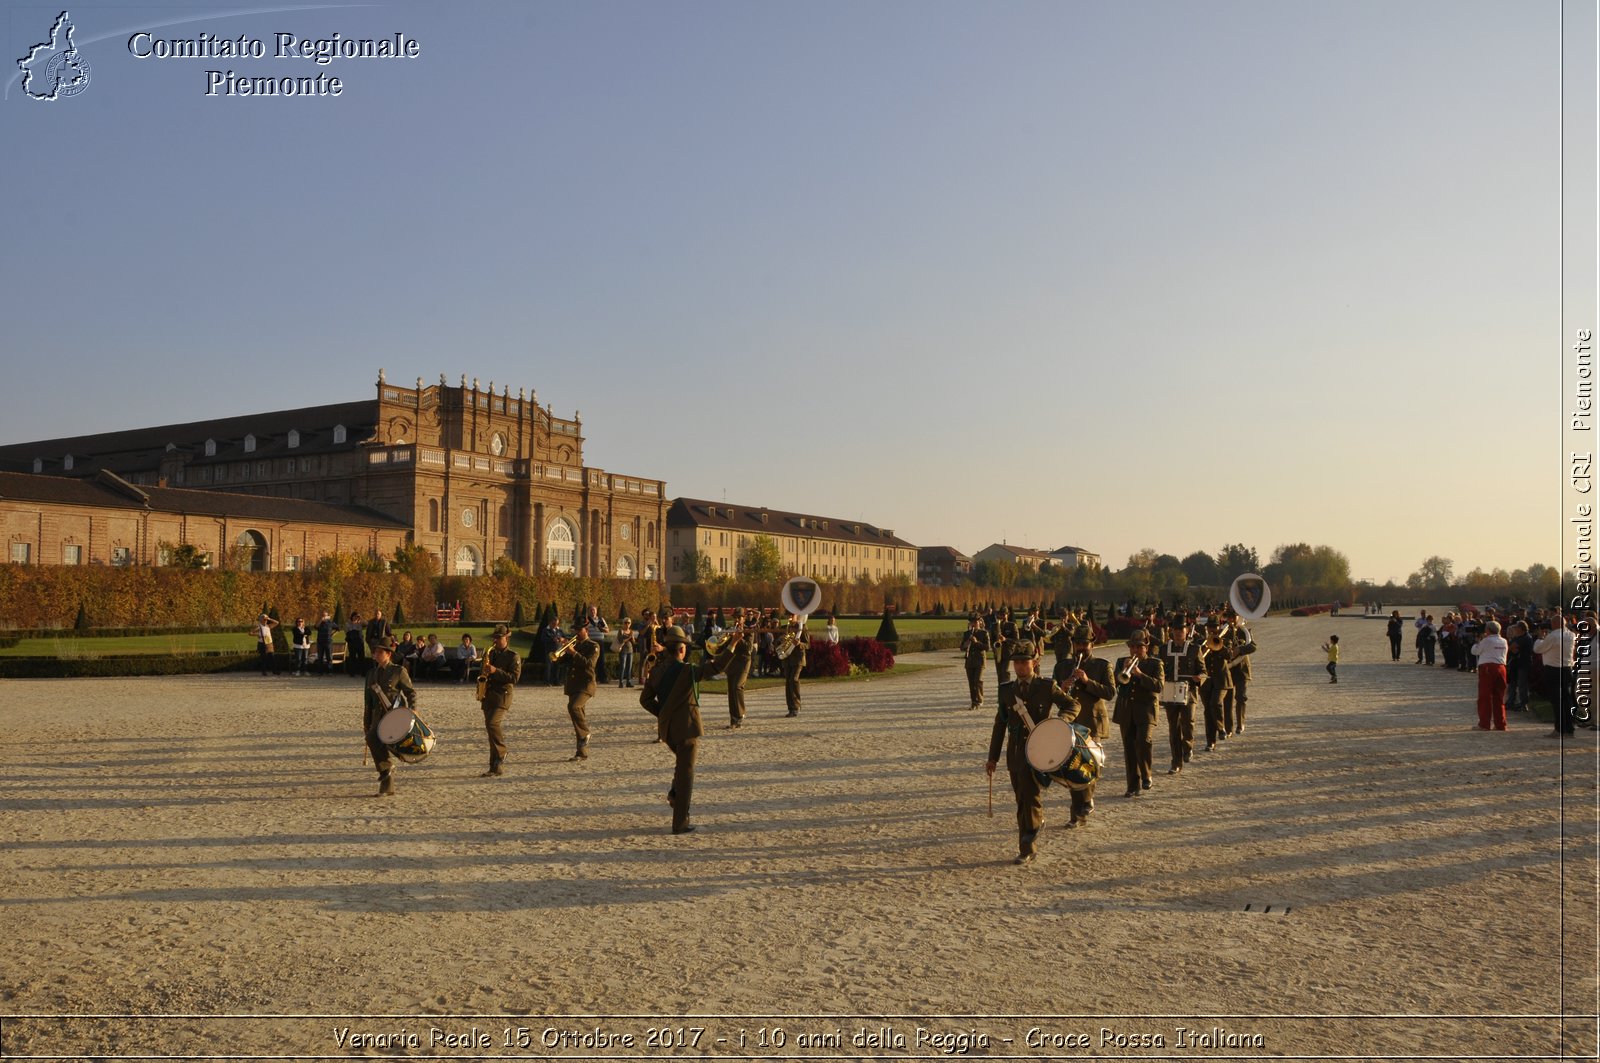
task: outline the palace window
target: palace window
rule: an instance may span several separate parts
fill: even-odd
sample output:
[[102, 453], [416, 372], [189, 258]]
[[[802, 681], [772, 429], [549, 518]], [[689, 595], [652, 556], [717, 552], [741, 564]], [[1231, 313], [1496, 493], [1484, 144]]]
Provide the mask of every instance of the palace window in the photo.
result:
[[132, 564], [132, 553], [130, 547], [122, 546], [117, 546], [112, 548], [112, 558], [111, 562], [113, 566], [122, 567], [128, 566]]
[[335, 426], [333, 430], [333, 443], [338, 444], [342, 444], [346, 442], [347, 434], [345, 426], [341, 424]]
[[287, 437], [287, 446], [292, 449], [297, 448], [300, 444], [300, 435], [298, 430], [289, 430]]
[[633, 563], [630, 557], [624, 555], [618, 559], [616, 570], [616, 576], [620, 578], [632, 579], [634, 575]]
[[62, 563], [65, 565], [78, 565], [82, 564], [82, 545], [66, 544], [62, 548]]
[[573, 572], [576, 567], [576, 540], [573, 528], [564, 518], [557, 518], [552, 522], [547, 536], [546, 553], [548, 565], [558, 571]]
[[439, 532], [439, 527], [440, 507], [437, 499], [430, 499], [428, 503], [428, 530], [431, 532]]
[[471, 545], [463, 545], [455, 552], [455, 574], [473, 576], [479, 575], [481, 571], [478, 552]]
[[256, 437], [252, 434], [247, 434], [244, 438], [243, 448], [246, 453], [254, 452], [256, 449]]
[[31, 549], [31, 543], [13, 542], [10, 549], [10, 563], [27, 565], [30, 561]]
[[209, 457], [216, 455], [217, 447], [215, 439], [208, 438], [204, 444], [204, 454]]

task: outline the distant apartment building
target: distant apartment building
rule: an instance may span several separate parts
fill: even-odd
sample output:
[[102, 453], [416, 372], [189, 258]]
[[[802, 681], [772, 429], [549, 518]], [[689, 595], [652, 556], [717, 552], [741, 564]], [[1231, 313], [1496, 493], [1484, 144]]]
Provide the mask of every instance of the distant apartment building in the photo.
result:
[[918, 583], [929, 586], [956, 586], [970, 581], [973, 559], [950, 546], [931, 546], [918, 548]]
[[679, 497], [671, 502], [666, 515], [666, 577], [669, 582], [684, 582], [693, 577], [686, 555], [690, 550], [709, 559], [713, 574], [737, 580], [744, 576], [747, 551], [757, 536], [766, 535], [774, 541], [784, 570], [830, 582], [853, 582], [864, 576], [874, 580], [887, 576], [917, 577], [917, 547], [894, 535], [893, 531], [857, 521]]
[[1000, 543], [991, 545], [973, 555], [973, 562], [996, 562], [1005, 561], [1034, 571], [1056, 562], [1049, 552]]
[[1100, 555], [1072, 546], [1064, 546], [1050, 552], [1051, 563], [1058, 564], [1069, 569], [1081, 566], [1097, 568], [1102, 567], [1102, 563]]

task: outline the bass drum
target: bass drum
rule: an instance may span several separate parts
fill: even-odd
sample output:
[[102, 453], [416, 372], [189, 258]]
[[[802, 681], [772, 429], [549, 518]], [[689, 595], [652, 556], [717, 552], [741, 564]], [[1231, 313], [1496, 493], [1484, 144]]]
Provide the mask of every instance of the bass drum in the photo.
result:
[[1026, 748], [1026, 758], [1043, 786], [1057, 780], [1074, 790], [1081, 790], [1095, 783], [1105, 762], [1105, 754], [1101, 743], [1093, 737], [1087, 728], [1058, 718], [1051, 718], [1037, 724], [1029, 736]]
[[379, 721], [376, 729], [378, 738], [396, 757], [405, 762], [419, 761], [433, 749], [436, 741], [433, 732], [411, 709], [395, 708], [386, 713]]

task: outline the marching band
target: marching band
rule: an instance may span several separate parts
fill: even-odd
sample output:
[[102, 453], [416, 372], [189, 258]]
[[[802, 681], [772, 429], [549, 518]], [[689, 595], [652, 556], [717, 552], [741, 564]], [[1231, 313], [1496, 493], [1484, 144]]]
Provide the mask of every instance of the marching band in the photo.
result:
[[[1195, 710], [1203, 712], [1206, 753], [1243, 730], [1250, 658], [1257, 649], [1243, 618], [1234, 610], [1171, 617], [1158, 640], [1143, 627], [1131, 632], [1126, 653], [1114, 662], [1095, 655], [1092, 619], [1069, 611], [1053, 625], [1033, 611], [1018, 624], [1008, 611], [988, 619], [972, 616], [960, 643], [971, 711], [985, 705], [984, 672], [991, 656], [997, 669], [998, 693], [985, 770], [991, 781], [1003, 753], [1017, 805], [1019, 865], [1034, 863], [1043, 822], [1043, 793], [1054, 782], [1066, 786], [1072, 803], [1067, 829], [1088, 826], [1111, 722], [1119, 726], [1129, 799], [1153, 788], [1153, 742], [1158, 713], [1166, 714], [1170, 775], [1180, 774], [1193, 758]], [[698, 634], [644, 610], [637, 634], [641, 704], [657, 715], [670, 708], [675, 722], [658, 726], [658, 741], [669, 741], [678, 762], [672, 794], [674, 833], [687, 833], [695, 745], [702, 732], [698, 714], [698, 678], [727, 677], [729, 730], [742, 728], [746, 719], [745, 682], [753, 666], [759, 675], [779, 674], [785, 681], [786, 716], [799, 715], [799, 682], [810, 640], [804, 626], [820, 590], [813, 583], [810, 590], [785, 587], [783, 620], [771, 610], [735, 609]], [[382, 643], [364, 692], [364, 740], [380, 774], [379, 797], [393, 794], [393, 759], [421, 760], [434, 746], [434, 734], [415, 714], [415, 692], [401, 665], [389, 661]], [[488, 775], [502, 775], [506, 743], [501, 726], [522, 662], [509, 647], [510, 630], [500, 625], [476, 686], [491, 744]], [[584, 707], [595, 692], [599, 645], [588, 638], [588, 623], [580, 620], [574, 635], [548, 654], [548, 663], [566, 666], [565, 691], [576, 740], [573, 761], [587, 760], [590, 734]], [[698, 663], [689, 668], [687, 650], [696, 643], [704, 652]], [[1046, 648], [1055, 658], [1048, 676], [1042, 670]], [[619, 637], [635, 638], [632, 625], [624, 621]], [[689, 690], [680, 690], [679, 676], [694, 677]], [[656, 676], [658, 660], [666, 662], [669, 671]]]

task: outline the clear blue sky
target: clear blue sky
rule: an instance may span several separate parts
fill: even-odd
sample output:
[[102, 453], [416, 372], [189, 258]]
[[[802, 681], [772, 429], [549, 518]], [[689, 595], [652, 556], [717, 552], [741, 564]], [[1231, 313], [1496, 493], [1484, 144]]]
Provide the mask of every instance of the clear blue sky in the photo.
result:
[[[7, 5], [5, 145], [1, 442], [365, 398], [382, 366], [393, 380], [479, 377], [583, 414], [591, 465], [667, 480], [669, 492], [870, 521], [919, 544], [1083, 546], [1118, 567], [1141, 546], [1172, 553], [1309, 540], [1344, 550], [1357, 577], [1402, 579], [1431, 553], [1454, 558], [1457, 571], [1558, 562], [1559, 267], [1558, 7], [1509, 2], [781, 2], [386, 3], [298, 9], [267, 4], [71, 5], [76, 42], [93, 75], [83, 93], [46, 103], [25, 98], [14, 61], [47, 36], [60, 6]], [[408, 35], [421, 45], [416, 60], [271, 58], [278, 31], [306, 37]], [[339, 76], [340, 98], [207, 98], [207, 69], [252, 76]], [[267, 59], [135, 59], [127, 42], [139, 29], [159, 37], [260, 37]]]

